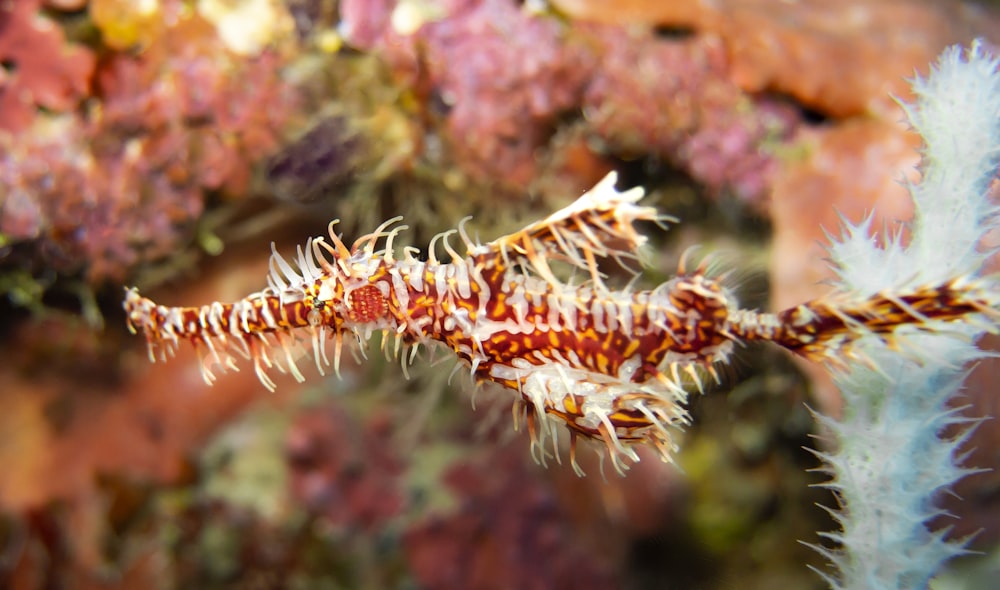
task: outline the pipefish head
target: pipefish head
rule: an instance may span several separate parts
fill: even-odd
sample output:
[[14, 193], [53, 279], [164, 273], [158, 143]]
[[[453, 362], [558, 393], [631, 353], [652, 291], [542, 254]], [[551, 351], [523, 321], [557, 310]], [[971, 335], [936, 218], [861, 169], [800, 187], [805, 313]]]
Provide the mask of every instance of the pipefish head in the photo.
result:
[[309, 325], [315, 328], [323, 326], [339, 331], [344, 321], [342, 314], [343, 290], [333, 277], [318, 279], [313, 283], [303, 289], [303, 303], [307, 310], [306, 317]]

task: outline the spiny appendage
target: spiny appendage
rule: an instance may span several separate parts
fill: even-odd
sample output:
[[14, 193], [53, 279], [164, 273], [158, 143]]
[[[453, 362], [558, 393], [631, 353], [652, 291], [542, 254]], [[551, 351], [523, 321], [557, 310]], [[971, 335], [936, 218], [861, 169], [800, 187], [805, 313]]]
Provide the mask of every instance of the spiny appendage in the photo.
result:
[[765, 314], [743, 311], [734, 320], [732, 330], [735, 334], [748, 340], [765, 340], [773, 342], [811, 360], [842, 367], [847, 359], [856, 358], [852, 346], [860, 339], [871, 334], [878, 337], [892, 347], [906, 352], [905, 342], [901, 341], [897, 329], [906, 325], [925, 332], [947, 332], [949, 324], [956, 322], [974, 324], [987, 331], [997, 332], [996, 322], [1000, 317], [1000, 300], [992, 280], [975, 277], [960, 277], [939, 285], [924, 285], [897, 292], [881, 292], [865, 298], [854, 298], [844, 294], [808, 302], [775, 314]]
[[555, 284], [559, 283], [549, 264], [550, 259], [560, 261], [587, 272], [595, 285], [603, 288], [603, 275], [598, 267], [598, 258], [611, 258], [620, 266], [636, 273], [629, 265], [638, 258], [638, 250], [647, 240], [633, 228], [636, 221], [652, 221], [662, 226], [677, 219], [657, 213], [654, 208], [636, 205], [645, 193], [640, 186], [620, 193], [615, 188], [618, 174], [611, 172], [593, 188], [568, 206], [540, 221], [470, 251], [469, 255], [485, 267], [509, 268], [517, 264], [523, 265], [548, 282]]
[[[267, 370], [274, 366], [282, 372], [289, 372], [299, 381], [305, 380], [295, 363], [301, 355], [301, 335], [304, 329], [310, 335], [317, 355], [318, 368], [324, 335], [322, 327], [312, 324], [316, 316], [304, 301], [278, 297], [267, 291], [252, 295], [234, 303], [214, 303], [199, 307], [166, 307], [140, 295], [136, 288], [127, 289], [124, 303], [129, 329], [134, 333], [142, 331], [147, 341], [150, 361], [154, 362], [174, 355], [181, 339], [189, 341], [200, 354], [202, 375], [209, 386], [216, 380], [214, 368], [238, 370], [233, 353], [253, 361], [257, 377], [272, 392], [276, 384], [267, 376]], [[271, 348], [281, 351], [272, 357]]]
[[[268, 288], [232, 303], [215, 302], [199, 307], [166, 307], [140, 295], [137, 288], [127, 288], [123, 306], [126, 312], [129, 329], [134, 333], [142, 331], [147, 341], [150, 360], [154, 362], [174, 355], [181, 340], [188, 340], [200, 355], [203, 379], [210, 385], [216, 380], [215, 369], [238, 371], [234, 353], [253, 362], [256, 375], [264, 386], [273, 391], [276, 385], [266, 372], [273, 367], [292, 374], [300, 383], [305, 379], [295, 363], [302, 354], [302, 342], [307, 334], [311, 341], [317, 367], [322, 375], [324, 365], [329, 365], [324, 349], [328, 318], [321, 306], [315, 306], [316, 283], [326, 272], [319, 255], [321, 239], [309, 239], [304, 250], [300, 245], [291, 264], [278, 253], [273, 243], [269, 263]], [[271, 348], [280, 352], [272, 356]]]
[[172, 356], [181, 340], [190, 341], [202, 356], [202, 375], [208, 384], [215, 382], [215, 368], [238, 370], [233, 353], [253, 361], [256, 374], [264, 386], [273, 391], [276, 385], [267, 373], [273, 367], [288, 373], [301, 382], [304, 378], [297, 365], [308, 340], [317, 369], [321, 375], [331, 363], [326, 351], [327, 339], [334, 340], [333, 366], [338, 375], [345, 333], [354, 333], [358, 340], [366, 341], [372, 330], [385, 329], [388, 306], [386, 294], [369, 282], [377, 272], [385, 273], [386, 266], [394, 263], [392, 241], [405, 226], [391, 227], [399, 221], [398, 217], [385, 222], [373, 232], [359, 238], [349, 249], [334, 231], [336, 221], [330, 223], [329, 237], [310, 238], [289, 262], [272, 246], [266, 289], [233, 303], [214, 303], [200, 307], [166, 307], [141, 296], [136, 288], [127, 289], [124, 303], [129, 327], [134, 333], [141, 330], [146, 337], [151, 361]]
[[577, 474], [584, 475], [577, 461], [578, 438], [593, 439], [603, 444], [616, 470], [622, 474], [627, 467], [626, 460], [639, 461], [634, 445], [648, 444], [656, 448], [665, 460], [670, 460], [676, 448], [670, 429], [689, 424], [689, 417], [682, 404], [686, 398], [685, 390], [672, 382], [667, 388], [657, 378], [641, 383], [631, 382], [628, 377], [642, 360], [635, 358], [622, 366], [620, 375], [612, 376], [573, 367], [559, 362], [537, 366], [520, 358], [502, 373], [519, 388], [522, 397], [513, 407], [516, 428], [523, 415], [531, 440], [532, 456], [543, 465], [550, 454], [547, 447], [551, 441], [552, 455], [561, 463], [558, 432], [563, 428], [568, 430], [570, 463]]
[[[546, 457], [546, 440], [556, 437], [559, 425], [570, 431], [570, 455], [575, 469], [576, 440], [581, 437], [602, 442], [616, 470], [623, 471], [628, 461], [638, 460], [633, 446], [648, 443], [668, 462], [675, 448], [670, 429], [687, 424], [687, 415], [682, 406], [689, 390], [704, 390], [703, 376], [719, 377], [713, 365], [726, 360], [734, 344], [726, 326], [732, 301], [719, 283], [698, 273], [673, 279], [653, 291], [622, 292], [601, 290], [592, 285], [556, 289], [538, 277], [519, 276], [503, 299], [507, 304], [489, 306], [486, 320], [470, 333], [454, 332], [448, 336], [456, 350], [481, 350], [483, 355], [474, 362], [476, 378], [495, 382], [520, 393], [519, 414], [524, 413], [537, 459]], [[532, 302], [518, 311], [513, 299]]]

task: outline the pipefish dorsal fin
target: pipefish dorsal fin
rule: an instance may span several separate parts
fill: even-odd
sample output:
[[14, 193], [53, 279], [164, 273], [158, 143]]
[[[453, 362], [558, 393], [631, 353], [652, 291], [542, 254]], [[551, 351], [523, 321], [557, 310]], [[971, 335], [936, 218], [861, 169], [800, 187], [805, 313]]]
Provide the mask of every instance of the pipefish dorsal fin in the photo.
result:
[[659, 213], [655, 208], [637, 204], [646, 195], [642, 187], [636, 187], [620, 192], [616, 189], [617, 173], [611, 172], [596, 185], [571, 204], [541, 220], [531, 224], [518, 231], [498, 238], [486, 244], [473, 244], [467, 240], [470, 255], [485, 269], [495, 268], [501, 271], [519, 265], [550, 283], [560, 284], [550, 265], [550, 261], [557, 261], [586, 272], [593, 283], [603, 288], [603, 275], [598, 267], [598, 259], [610, 259], [633, 274], [639, 273], [633, 266], [637, 263], [639, 250], [648, 240], [634, 228], [635, 221], [650, 221], [663, 225], [677, 220]]

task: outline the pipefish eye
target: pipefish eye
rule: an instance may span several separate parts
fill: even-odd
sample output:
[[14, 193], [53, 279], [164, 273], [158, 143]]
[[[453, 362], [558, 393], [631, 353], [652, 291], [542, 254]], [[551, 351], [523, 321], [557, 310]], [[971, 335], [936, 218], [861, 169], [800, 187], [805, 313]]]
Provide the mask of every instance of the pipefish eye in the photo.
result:
[[321, 299], [316, 295], [309, 293], [307, 293], [303, 299], [303, 303], [308, 309], [312, 310], [321, 311], [325, 309], [328, 303], [326, 300]]
[[304, 305], [307, 310], [307, 320], [311, 326], [317, 326], [323, 323], [324, 315], [328, 308], [329, 302], [312, 295], [306, 295], [303, 301]]
[[306, 317], [310, 325], [315, 327], [321, 325], [324, 320], [324, 312], [327, 306], [327, 301], [318, 299], [311, 296], [307, 296], [304, 301], [306, 308], [309, 310]]

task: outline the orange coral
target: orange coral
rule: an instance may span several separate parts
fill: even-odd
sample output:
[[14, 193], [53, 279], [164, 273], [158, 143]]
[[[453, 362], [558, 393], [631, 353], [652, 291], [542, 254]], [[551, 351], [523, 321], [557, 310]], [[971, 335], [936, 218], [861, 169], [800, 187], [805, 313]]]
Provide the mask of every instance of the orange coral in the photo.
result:
[[820, 112], [839, 117], [873, 111], [885, 114], [894, 113], [891, 95], [909, 97], [909, 88], [903, 77], [925, 68], [946, 44], [968, 40], [974, 36], [1000, 31], [1000, 19], [959, 2], [915, 2], [911, 0], [869, 0], [777, 2], [773, 0], [722, 0], [718, 2], [638, 0], [610, 3], [595, 0], [553, 0], [553, 4], [574, 18], [621, 24], [634, 23], [689, 29], [719, 38], [728, 50], [732, 80], [748, 92], [771, 91], [783, 93]]
[[[192, 386], [191, 377], [200, 380], [197, 371], [146, 371], [143, 351], [137, 349], [123, 354], [113, 335], [100, 334], [57, 317], [47, 322], [22, 323], [2, 347], [6, 361], [0, 371], [0, 462], [5, 466], [0, 476], [0, 510], [16, 514], [30, 514], [56, 504], [64, 507], [64, 522], [57, 525], [75, 551], [70, 560], [85, 573], [94, 573], [103, 561], [99, 539], [108, 532], [101, 480], [107, 475], [163, 484], [179, 483], [190, 477], [191, 455], [213, 433], [259, 396], [259, 387], [249, 386], [250, 372], [222, 381], [212, 395], [204, 395], [199, 387]], [[202, 282], [192, 293], [217, 292], [221, 287], [242, 288], [240, 283], [267, 270], [260, 264], [239, 264], [218, 282]], [[295, 388], [287, 386], [287, 394], [294, 395]]]
[[101, 31], [103, 43], [112, 49], [127, 50], [135, 48], [146, 48], [165, 32], [167, 20], [178, 19], [177, 8], [173, 2], [164, 7], [158, 2], [123, 2], [119, 0], [91, 0], [89, 10], [90, 16], [94, 24]]
[[90, 82], [96, 59], [88, 49], [67, 42], [63, 33], [51, 20], [39, 14], [39, 0], [21, 0], [0, 3], [0, 131], [19, 132], [31, 125], [38, 107], [59, 111], [74, 109], [90, 92]]

